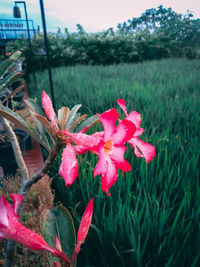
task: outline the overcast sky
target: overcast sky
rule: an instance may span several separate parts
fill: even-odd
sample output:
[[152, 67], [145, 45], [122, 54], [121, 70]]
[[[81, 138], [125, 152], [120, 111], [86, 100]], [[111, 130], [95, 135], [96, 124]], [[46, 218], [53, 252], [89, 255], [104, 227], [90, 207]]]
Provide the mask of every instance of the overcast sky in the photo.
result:
[[[70, 32], [76, 31], [76, 24], [81, 24], [86, 32], [96, 32], [105, 30], [111, 27], [115, 29], [118, 23], [121, 23], [133, 17], [139, 17], [145, 10], [153, 7], [156, 8], [161, 4], [166, 8], [170, 7], [175, 11], [179, 13], [186, 14], [188, 10], [192, 11], [195, 18], [200, 18], [200, 0], [134, 0], [64, 0], [44, 0], [45, 14], [46, 15], [47, 31], [56, 32], [58, 26], [63, 30], [66, 26]], [[27, 0], [26, 2], [28, 15], [29, 19], [34, 19], [35, 29], [39, 24], [42, 30], [41, 22], [39, 0]], [[13, 10], [14, 0], [0, 0], [0, 19], [5, 18], [13, 18]], [[23, 5], [20, 4], [21, 8], [22, 18], [25, 18], [24, 13]]]

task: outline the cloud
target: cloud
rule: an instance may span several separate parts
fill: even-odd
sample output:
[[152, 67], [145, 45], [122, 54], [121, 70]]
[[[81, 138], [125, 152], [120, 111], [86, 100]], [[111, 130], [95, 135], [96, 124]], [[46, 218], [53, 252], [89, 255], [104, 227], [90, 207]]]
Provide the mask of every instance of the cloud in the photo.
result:
[[[156, 8], [161, 4], [165, 7], [172, 7], [176, 12], [185, 14], [188, 10], [195, 11], [194, 15], [199, 16], [200, 12], [199, 0], [192, 0], [188, 1], [178, 0], [141, 0], [137, 1], [129, 0], [78, 0], [43, 0], [46, 18], [47, 30], [50, 31], [56, 31], [59, 26], [62, 30], [66, 27], [71, 31], [76, 31], [76, 24], [81, 24], [87, 32], [95, 32], [104, 30], [112, 27], [116, 27], [118, 23], [121, 23], [135, 17], [139, 17], [145, 10], [153, 7]], [[26, 2], [29, 19], [33, 19], [36, 26], [37, 24], [42, 25], [41, 20], [39, 0], [28, 0]], [[0, 0], [0, 19], [2, 15], [12, 17], [12, 9], [14, 4], [14, 0]], [[23, 6], [21, 10], [23, 17], [24, 15]]]

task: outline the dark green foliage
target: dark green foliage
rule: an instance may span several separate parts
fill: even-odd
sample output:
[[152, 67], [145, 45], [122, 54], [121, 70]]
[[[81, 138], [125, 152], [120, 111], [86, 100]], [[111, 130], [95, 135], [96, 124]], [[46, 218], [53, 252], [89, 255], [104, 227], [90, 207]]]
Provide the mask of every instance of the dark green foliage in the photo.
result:
[[[200, 62], [196, 60], [191, 61], [184, 59], [155, 61], [132, 65], [103, 66], [82, 66], [53, 69], [57, 106], [65, 105], [71, 107], [78, 103], [82, 103], [81, 112], [100, 113], [115, 106], [120, 113], [115, 100], [121, 98], [126, 99], [128, 112], [135, 110], [142, 114], [142, 125], [146, 130], [141, 139], [154, 145], [157, 152], [156, 158], [148, 164], [134, 155], [133, 149], [129, 146], [125, 156], [132, 166], [132, 171], [126, 174], [120, 173], [117, 182], [111, 189], [111, 198], [100, 190], [100, 177], [93, 178], [93, 172], [98, 158], [90, 153], [80, 158], [79, 176], [75, 182], [70, 188], [65, 188], [63, 179], [58, 174], [60, 159], [56, 161], [50, 175], [54, 177], [53, 184], [57, 203], [62, 202], [70, 211], [75, 219], [75, 225], [77, 229], [82, 215], [90, 198], [94, 196], [94, 214], [90, 230], [78, 259], [78, 266], [110, 267], [145, 266], [159, 267], [164, 266], [172, 267], [183, 266], [191, 266], [196, 267], [200, 265], [200, 224], [200, 193], [199, 174], [200, 146], [199, 135], [200, 111], [199, 107], [200, 99]], [[37, 80], [42, 89], [47, 90], [47, 72], [37, 74]], [[30, 83], [31, 95], [41, 97], [41, 90], [35, 91], [34, 83]], [[101, 130], [100, 125], [95, 126], [93, 131]]]
[[174, 11], [170, 8], [166, 9], [161, 4], [157, 9], [155, 8], [147, 9], [140, 17], [136, 18], [129, 19], [127, 23], [118, 24], [118, 28], [121, 32], [132, 33], [137, 33], [146, 30], [153, 35], [161, 32], [166, 36], [170, 37], [172, 40], [176, 40], [181, 42], [182, 46], [189, 46], [193, 45], [193, 47], [200, 44], [200, 20], [198, 19], [194, 20], [192, 13], [189, 12], [185, 15], [179, 14]]
[[[79, 23], [77, 26], [78, 33], [69, 33], [66, 27], [64, 34], [59, 29], [57, 34], [48, 34], [49, 49], [52, 66], [62, 66], [79, 64], [100, 65], [106, 65], [124, 63], [133, 63], [148, 60], [175, 57], [187, 57], [191, 59], [199, 58], [200, 54], [200, 19], [193, 20], [190, 13], [184, 15], [178, 14], [170, 8], [166, 9], [160, 6], [156, 9], [153, 8], [145, 11], [139, 18], [134, 18], [118, 25], [118, 31], [115, 31], [111, 28], [103, 32], [87, 34]], [[34, 70], [41, 70], [45, 69], [47, 65], [46, 61], [45, 50], [43, 35], [41, 34], [31, 40], [32, 46], [32, 53], [25, 39], [23, 39], [8, 43], [6, 49], [9, 53], [18, 49], [22, 49], [25, 59], [28, 73]]]

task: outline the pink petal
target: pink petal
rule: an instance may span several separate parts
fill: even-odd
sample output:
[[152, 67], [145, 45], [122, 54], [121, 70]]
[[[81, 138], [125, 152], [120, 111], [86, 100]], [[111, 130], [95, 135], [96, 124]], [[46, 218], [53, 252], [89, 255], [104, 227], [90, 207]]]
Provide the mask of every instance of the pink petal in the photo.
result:
[[156, 151], [154, 146], [148, 143], [144, 142], [137, 137], [135, 137], [128, 141], [128, 143], [129, 143], [135, 148], [135, 152], [136, 156], [140, 157], [144, 157], [147, 163], [152, 160], [155, 156], [156, 155]]
[[[6, 199], [2, 196], [0, 199], [0, 226], [1, 224], [0, 231], [0, 241], [4, 238], [6, 239], [15, 241], [33, 250], [44, 250], [48, 251], [54, 256], [60, 257], [61, 258], [69, 262], [69, 261], [63, 253], [55, 249], [50, 247], [45, 240], [41, 236], [25, 227], [21, 223], [16, 220], [17, 217], [14, 210], [18, 207], [17, 206], [21, 200], [21, 196], [16, 194], [11, 195], [11, 196], [14, 202], [13, 206], [8, 203]], [[5, 214], [9, 214], [8, 218]], [[15, 216], [10, 216], [13, 214]]]
[[64, 178], [66, 186], [68, 187], [69, 186], [73, 183], [78, 176], [78, 162], [77, 160], [75, 151], [73, 147], [69, 142], [66, 147], [64, 149], [62, 155], [62, 162], [59, 169], [59, 174]]
[[17, 209], [23, 198], [23, 196], [19, 194], [10, 194], [10, 196], [13, 201], [14, 210], [17, 215]]
[[94, 177], [96, 177], [98, 175], [103, 174], [107, 171], [108, 165], [105, 155], [103, 149], [104, 151], [104, 143], [102, 142], [98, 147], [99, 151], [95, 151], [98, 152], [99, 158], [99, 160], [94, 170]]
[[12, 222], [11, 220], [10, 225], [10, 229], [8, 229], [7, 234], [7, 238], [10, 239], [11, 239], [33, 250], [48, 250], [49, 252], [49, 247], [45, 240], [39, 235], [36, 233], [30, 230], [24, 226], [19, 222]]
[[92, 220], [93, 210], [93, 198], [92, 198], [89, 203], [85, 210], [85, 211], [82, 217], [78, 231], [77, 238], [77, 244], [75, 245], [75, 249], [71, 259], [71, 261], [72, 263], [80, 251], [80, 248], [83, 243], [84, 242], [86, 237], [89, 230], [90, 225]]
[[119, 116], [118, 112], [114, 108], [109, 110], [101, 114], [102, 115], [97, 114], [104, 128], [104, 140], [109, 140], [116, 130], [115, 122]]
[[5, 196], [1, 196], [0, 199], [0, 226], [8, 226], [8, 219], [7, 210], [5, 204], [7, 202], [4, 197]]
[[55, 118], [55, 114], [53, 106], [50, 98], [46, 93], [44, 90], [42, 93], [42, 105], [44, 109], [46, 115], [49, 120], [50, 120], [53, 127], [55, 129], [57, 128]]
[[128, 116], [127, 115], [126, 119], [129, 120], [135, 124], [136, 128], [140, 128], [141, 120], [141, 116], [138, 112], [134, 111], [133, 111], [131, 112], [130, 112]]
[[122, 146], [118, 147], [114, 146], [113, 145], [112, 150], [110, 154], [110, 158], [115, 162], [115, 166], [119, 169], [120, 169], [125, 172], [127, 172], [131, 170], [131, 166], [124, 158], [124, 154], [127, 148], [124, 146]]
[[130, 121], [125, 119], [121, 121], [120, 122], [116, 129], [116, 133], [112, 136], [114, 137], [112, 138], [115, 144], [118, 145], [124, 144], [125, 142], [132, 138], [136, 130], [136, 128], [134, 124]]
[[[0, 222], [1, 226], [0, 231], [1, 237], [3, 236], [4, 238], [13, 240], [22, 244], [30, 248], [35, 250], [44, 249], [44, 246], [48, 246], [46, 242], [43, 238], [34, 232], [28, 229], [16, 220], [16, 215], [14, 211], [14, 206], [10, 205], [4, 197], [3, 195], [0, 199]], [[15, 195], [15, 198], [12, 194], [12, 198], [18, 199], [17, 194], [13, 194]], [[6, 216], [7, 214], [11, 215], [15, 215], [15, 216]]]
[[111, 159], [109, 154], [106, 155], [104, 152], [104, 142], [101, 142], [100, 146], [99, 144], [99, 149], [98, 153], [99, 157], [99, 160], [94, 170], [94, 177], [98, 175], [102, 174], [101, 182], [102, 186], [102, 190], [106, 192], [109, 196], [110, 195], [108, 191], [110, 187], [114, 184], [117, 179], [118, 176], [117, 171], [115, 164]]
[[126, 103], [125, 100], [121, 99], [118, 99], [117, 102], [120, 107], [121, 107], [127, 117], [128, 113], [127, 115]]
[[141, 128], [137, 128], [135, 134], [134, 132], [134, 137], [138, 137], [138, 136], [142, 135], [145, 130], [146, 129]]
[[89, 202], [89, 203], [85, 210], [81, 220], [77, 236], [77, 244], [82, 244], [84, 241], [86, 237], [89, 230], [90, 225], [92, 220], [93, 210], [93, 197]]
[[63, 252], [53, 248], [49, 246], [45, 240], [44, 241], [43, 237], [32, 231], [27, 228], [20, 223], [19, 222], [17, 223], [12, 223], [10, 233], [7, 238], [15, 241], [33, 250], [39, 251], [40, 250], [45, 250], [51, 253], [52, 255], [53, 256], [61, 258], [66, 261], [69, 262], [69, 261], [66, 257]]
[[57, 235], [55, 235], [55, 248], [60, 251], [62, 251], [62, 248], [60, 240], [59, 240]]
[[74, 148], [76, 153], [80, 155], [84, 154], [88, 152], [88, 147], [81, 146], [75, 145]]
[[92, 153], [96, 153], [96, 150], [98, 150], [98, 147], [97, 147], [101, 141], [102, 139], [103, 141], [104, 132], [97, 132], [90, 136], [92, 136], [96, 138], [95, 144], [93, 143], [91, 147], [91, 144], [87, 146], [83, 145], [75, 145], [74, 148], [77, 154], [83, 154], [87, 152], [89, 149]]
[[71, 133], [69, 131], [67, 135], [72, 138], [72, 140], [76, 145], [80, 145], [88, 148], [88, 150], [92, 149], [95, 146], [97, 146], [101, 139], [97, 136], [93, 135], [89, 135], [81, 133]]
[[111, 186], [115, 183], [118, 177], [117, 169], [113, 161], [109, 158], [107, 160], [107, 169], [106, 171], [102, 176], [101, 180], [102, 190], [107, 193], [108, 196], [110, 196], [109, 192], [108, 191]]
[[85, 133], [87, 131], [88, 127], [86, 126], [85, 128], [80, 131], [80, 133]]

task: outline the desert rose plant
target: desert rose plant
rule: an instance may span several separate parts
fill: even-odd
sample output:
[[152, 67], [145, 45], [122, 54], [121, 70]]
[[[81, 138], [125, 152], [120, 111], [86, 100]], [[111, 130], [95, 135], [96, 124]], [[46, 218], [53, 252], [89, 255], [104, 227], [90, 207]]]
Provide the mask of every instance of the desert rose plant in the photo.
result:
[[[58, 154], [62, 151], [62, 156], [59, 174], [64, 180], [67, 187], [71, 186], [78, 177], [79, 170], [77, 154], [93, 153], [97, 155], [99, 159], [94, 170], [94, 177], [101, 174], [101, 186], [103, 191], [110, 197], [109, 189], [114, 185], [118, 177], [118, 169], [128, 173], [131, 169], [131, 165], [125, 160], [124, 155], [127, 149], [125, 145], [128, 143], [132, 146], [137, 157], [144, 157], [147, 163], [152, 160], [155, 155], [155, 148], [150, 144], [144, 142], [138, 137], [144, 132], [144, 128], [140, 128], [141, 120], [140, 114], [134, 111], [127, 113], [125, 100], [119, 99], [116, 101], [125, 113], [125, 119], [120, 119], [117, 110], [114, 108], [86, 119], [86, 115], [81, 115], [77, 112], [81, 105], [75, 105], [71, 110], [67, 107], [63, 107], [58, 110], [58, 115], [54, 111], [51, 100], [44, 90], [42, 96], [42, 104], [46, 117], [34, 101], [28, 99], [26, 103], [30, 110], [36, 126], [34, 129], [20, 116], [6, 106], [0, 105], [0, 114], [3, 118], [15, 123], [19, 127], [24, 129], [43, 146], [50, 154], [41, 169], [29, 177], [28, 171], [21, 171], [22, 181], [22, 185], [19, 193], [9, 195], [13, 201], [13, 206], [2, 195], [0, 199], [0, 240], [6, 239], [11, 240], [8, 247], [8, 251], [13, 249], [13, 241], [17, 242], [33, 250], [45, 250], [51, 253], [52, 257], [50, 259], [52, 266], [61, 266], [57, 259], [58, 257], [64, 266], [76, 266], [76, 258], [87, 235], [92, 220], [93, 208], [93, 197], [89, 202], [82, 217], [76, 239], [73, 221], [67, 209], [61, 206], [56, 207], [52, 210], [49, 210], [44, 214], [42, 222], [42, 230], [44, 238], [23, 226], [19, 221], [20, 211], [23, 204], [23, 198], [28, 192], [32, 185], [36, 183], [50, 170], [51, 166]], [[103, 131], [94, 133], [89, 135], [85, 132], [91, 127], [99, 121], [103, 126]], [[12, 255], [7, 261], [7, 266], [12, 266]], [[65, 241], [69, 244], [70, 250], [63, 249]], [[66, 229], [69, 234], [65, 235]], [[55, 228], [55, 221], [58, 223]], [[9, 256], [13, 253], [7, 253]]]

